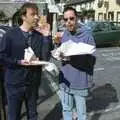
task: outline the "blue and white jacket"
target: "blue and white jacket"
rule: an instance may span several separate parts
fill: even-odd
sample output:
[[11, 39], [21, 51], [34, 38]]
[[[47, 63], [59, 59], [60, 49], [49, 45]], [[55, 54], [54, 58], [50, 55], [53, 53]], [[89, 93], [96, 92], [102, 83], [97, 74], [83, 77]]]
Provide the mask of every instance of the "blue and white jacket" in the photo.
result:
[[[90, 82], [92, 78], [93, 80], [93, 70], [96, 58], [95, 59], [95, 55], [91, 55], [85, 54], [87, 55], [80, 55], [74, 56], [70, 56], [70, 61], [64, 62], [60, 70], [60, 85], [62, 85], [62, 87], [66, 86], [72, 89], [84, 89], [89, 87], [89, 80]], [[75, 34], [71, 34], [67, 29], [64, 33], [61, 42], [61, 44], [69, 40], [73, 40], [72, 41], [77, 43], [81, 42], [95, 46], [95, 44], [94, 39], [90, 30], [84, 26], [81, 26], [79, 24]]]

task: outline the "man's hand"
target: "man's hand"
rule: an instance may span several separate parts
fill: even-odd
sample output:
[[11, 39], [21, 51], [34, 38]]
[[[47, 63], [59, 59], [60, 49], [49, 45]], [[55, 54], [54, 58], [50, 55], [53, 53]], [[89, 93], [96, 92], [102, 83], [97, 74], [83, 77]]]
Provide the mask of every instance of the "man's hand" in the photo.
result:
[[48, 17], [44, 16], [39, 17], [41, 18], [39, 22], [38, 23], [38, 27], [35, 29], [38, 31], [42, 34], [44, 35], [42, 36], [47, 36], [51, 35], [50, 26], [51, 25], [47, 23], [47, 18]]
[[69, 61], [71, 59], [67, 56], [64, 56], [64, 53], [61, 52], [60, 55], [61, 60], [65, 61]]
[[24, 59], [25, 60], [20, 60], [19, 59], [18, 64], [23, 65], [32, 65], [32, 61], [39, 61], [39, 58], [37, 56], [36, 59], [32, 60], [29, 61]]
[[42, 25], [36, 28], [36, 30], [42, 34], [43, 36], [47, 36], [51, 35], [50, 28], [50, 26], [47, 22], [46, 24], [42, 26]]
[[61, 39], [63, 35], [63, 32], [57, 32], [53, 38], [54, 42], [54, 43], [59, 44], [61, 43]]
[[31, 63], [26, 60], [19, 60], [18, 63], [20, 65], [31, 65], [29, 64]]

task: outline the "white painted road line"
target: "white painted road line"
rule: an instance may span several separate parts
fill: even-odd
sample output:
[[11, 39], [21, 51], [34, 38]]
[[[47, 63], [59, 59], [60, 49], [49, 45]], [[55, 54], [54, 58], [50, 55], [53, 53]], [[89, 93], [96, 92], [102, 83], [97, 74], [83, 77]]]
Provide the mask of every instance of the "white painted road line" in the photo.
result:
[[100, 114], [105, 113], [112, 112], [116, 111], [120, 109], [120, 105], [118, 105], [114, 108], [109, 108], [104, 110], [94, 111], [90, 112], [89, 115], [92, 116], [95, 114], [99, 114], [100, 112]]
[[95, 68], [94, 71], [103, 71], [105, 69], [103, 68]]

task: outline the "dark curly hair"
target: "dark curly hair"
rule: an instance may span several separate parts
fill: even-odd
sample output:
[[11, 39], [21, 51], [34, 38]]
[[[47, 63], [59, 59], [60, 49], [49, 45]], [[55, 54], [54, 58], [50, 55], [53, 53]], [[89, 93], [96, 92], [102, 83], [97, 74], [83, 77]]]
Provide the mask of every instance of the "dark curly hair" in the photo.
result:
[[26, 9], [28, 8], [32, 8], [36, 10], [37, 11], [38, 11], [38, 7], [35, 3], [27, 2], [25, 3], [24, 3], [20, 9], [19, 14], [20, 16], [25, 15], [26, 15], [26, 11], [27, 13]]
[[68, 11], [73, 11], [76, 17], [77, 15], [77, 11], [72, 7], [65, 7], [63, 13], [63, 14]]

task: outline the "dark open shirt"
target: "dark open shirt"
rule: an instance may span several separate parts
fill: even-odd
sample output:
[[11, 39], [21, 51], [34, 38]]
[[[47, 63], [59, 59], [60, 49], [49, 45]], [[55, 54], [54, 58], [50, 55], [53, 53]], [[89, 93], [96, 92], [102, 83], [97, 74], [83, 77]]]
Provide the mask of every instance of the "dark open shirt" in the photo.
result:
[[[5, 70], [5, 84], [8, 85], [12, 85], [21, 86], [32, 83], [35, 79], [35, 77], [40, 78], [41, 76], [41, 66], [37, 67], [29, 67], [31, 68], [24, 67], [19, 65], [19, 60], [25, 59], [24, 58], [24, 49], [28, 47], [26, 43], [26, 38], [23, 33], [21, 29], [18, 27], [16, 27], [7, 32], [4, 36], [1, 42], [0, 47], [0, 64], [2, 64], [4, 66]], [[52, 40], [48, 37], [45, 37], [43, 36], [38, 32], [34, 30], [31, 37], [31, 47], [33, 50], [36, 56], [39, 57], [40, 60], [46, 60], [47, 56], [50, 51], [51, 50], [46, 50], [44, 44], [45, 46], [45, 42], [46, 43], [50, 44], [48, 43]]]

